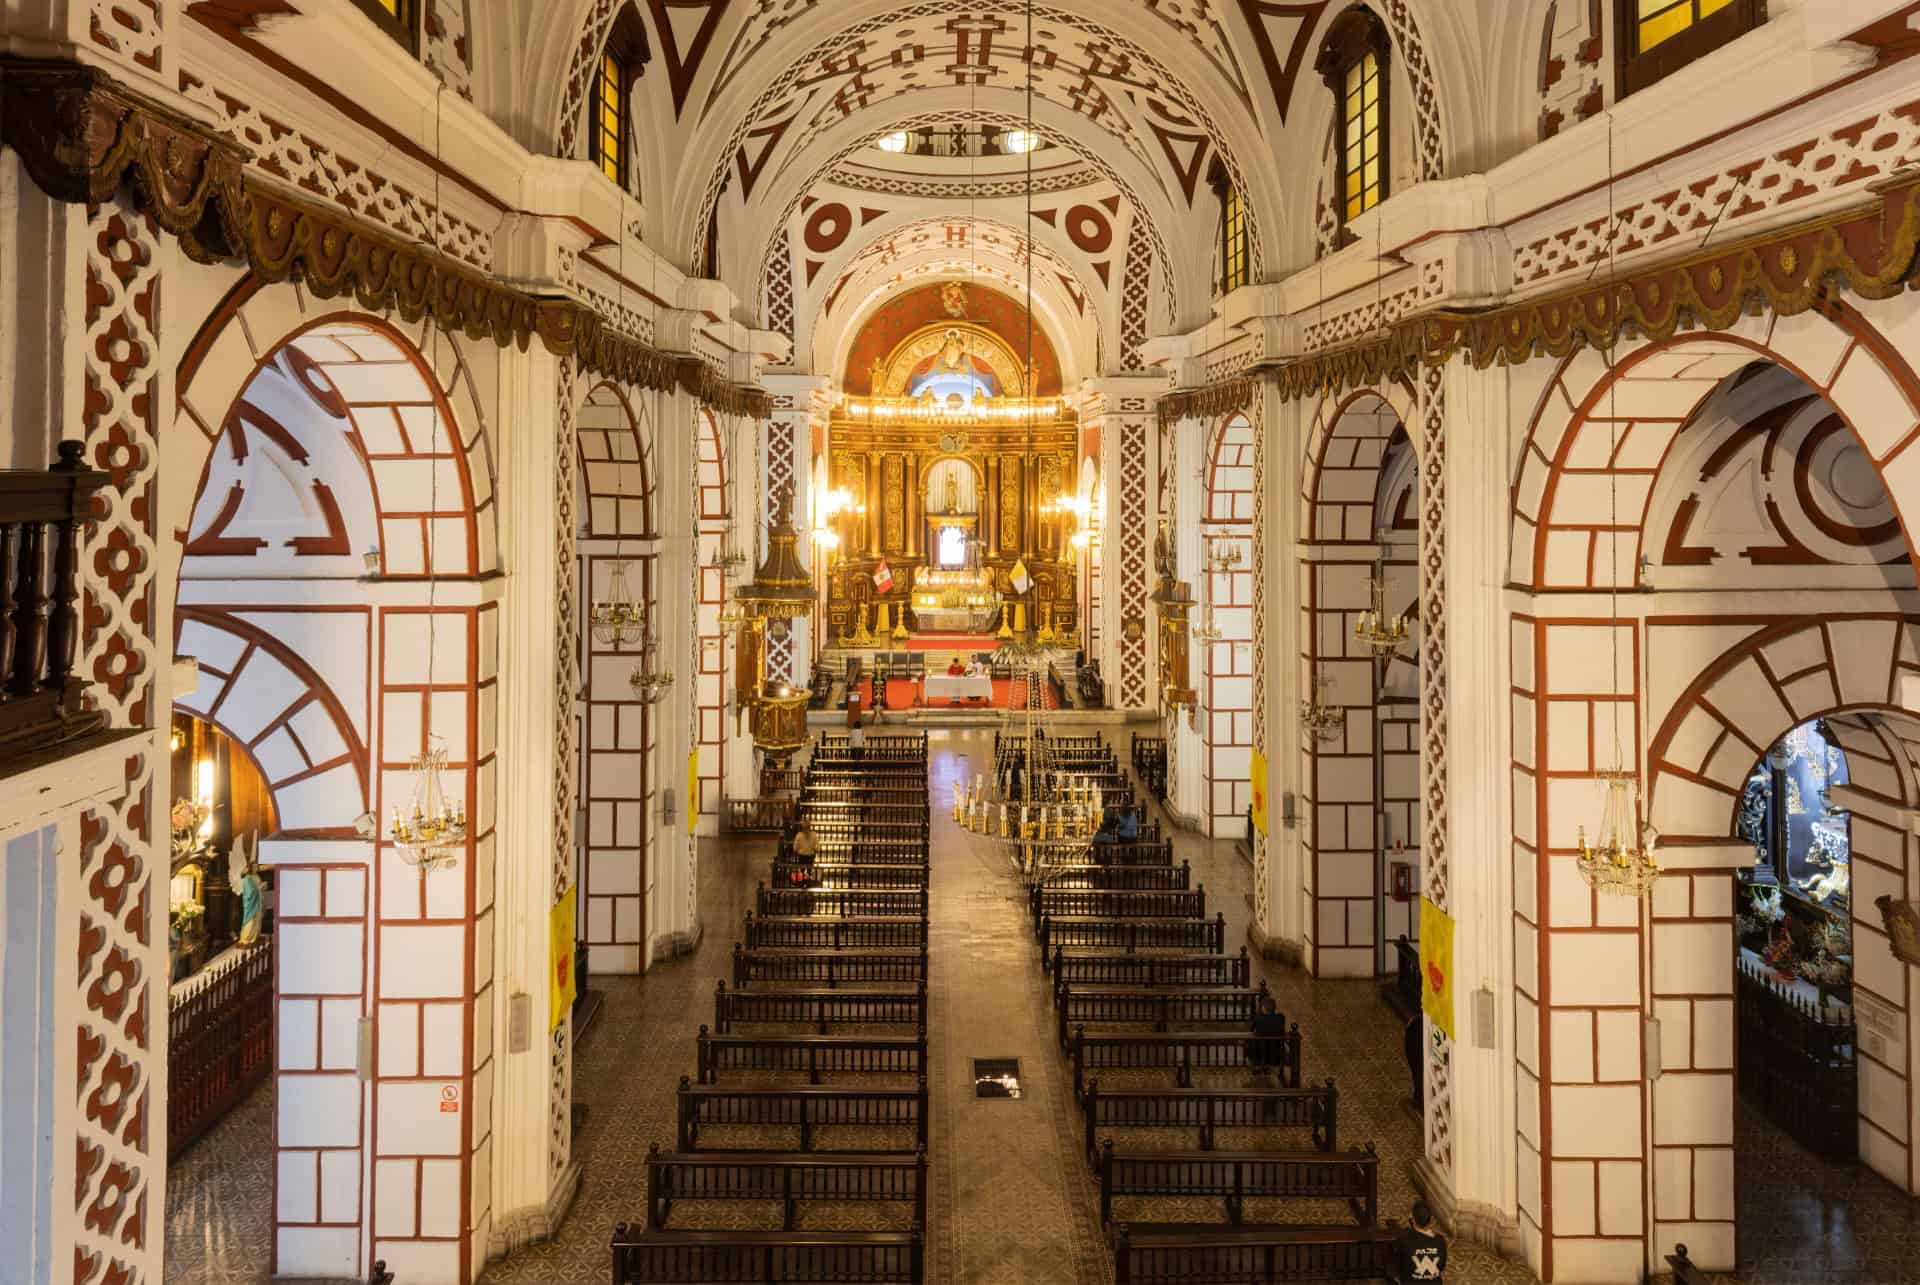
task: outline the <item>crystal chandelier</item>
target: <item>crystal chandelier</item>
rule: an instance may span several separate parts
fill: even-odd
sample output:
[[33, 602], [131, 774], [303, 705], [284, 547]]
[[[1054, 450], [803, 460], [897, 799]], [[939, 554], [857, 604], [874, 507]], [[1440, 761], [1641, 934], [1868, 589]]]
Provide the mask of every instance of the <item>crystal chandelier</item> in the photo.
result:
[[612, 562], [607, 600], [593, 603], [590, 609], [590, 623], [594, 639], [603, 646], [625, 646], [640, 639], [645, 631], [644, 612], [633, 595], [627, 575], [628, 561], [623, 558]]
[[1637, 835], [1638, 775], [1632, 770], [1617, 768], [1597, 774], [1607, 788], [1598, 844], [1589, 845], [1584, 824], [1578, 828], [1578, 869], [1583, 879], [1598, 892], [1616, 895], [1646, 897], [1660, 873], [1656, 858], [1656, 835], [1650, 826]]
[[1192, 627], [1192, 634], [1195, 640], [1204, 646], [1214, 644], [1223, 640], [1225, 635], [1215, 622], [1213, 605], [1209, 602], [1206, 608], [1202, 622], [1196, 622]]
[[1244, 554], [1238, 541], [1223, 544], [1215, 543], [1210, 557], [1211, 569], [1217, 573], [1228, 573], [1241, 564]]
[[629, 679], [630, 685], [638, 697], [647, 704], [657, 704], [675, 682], [673, 673], [660, 671], [657, 664], [658, 643], [654, 634], [649, 630], [644, 637], [640, 663], [632, 672]]
[[468, 835], [468, 822], [464, 805], [448, 797], [443, 780], [448, 755], [442, 742], [435, 736], [428, 750], [411, 760], [412, 804], [410, 817], [398, 805], [394, 807], [390, 838], [407, 864], [429, 870], [449, 867], [456, 861]]
[[1371, 606], [1355, 620], [1354, 638], [1369, 647], [1376, 656], [1384, 657], [1398, 650], [1408, 639], [1408, 624], [1405, 616], [1392, 616], [1387, 612], [1384, 602], [1386, 584], [1383, 576], [1376, 575], [1369, 580]]
[[1325, 674], [1316, 672], [1313, 682], [1313, 695], [1301, 702], [1300, 715], [1302, 726], [1315, 740], [1325, 743], [1338, 739], [1344, 728], [1347, 713], [1344, 707], [1330, 703], [1324, 699], [1330, 684]]

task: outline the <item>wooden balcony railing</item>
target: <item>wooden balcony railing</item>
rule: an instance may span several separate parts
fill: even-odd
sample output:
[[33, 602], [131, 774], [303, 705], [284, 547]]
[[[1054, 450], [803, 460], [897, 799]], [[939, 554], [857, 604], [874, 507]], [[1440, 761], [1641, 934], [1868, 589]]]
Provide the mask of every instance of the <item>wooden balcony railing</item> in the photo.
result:
[[273, 969], [271, 938], [254, 948], [213, 965], [172, 1001], [169, 1014], [168, 1147], [170, 1161], [188, 1149], [272, 1071]]
[[0, 470], [0, 763], [62, 747], [105, 729], [105, 715], [86, 707], [87, 681], [74, 673], [80, 623], [80, 548], [93, 494], [108, 484], [109, 474], [83, 469], [84, 445], [77, 441], [62, 441], [56, 463], [48, 470]]

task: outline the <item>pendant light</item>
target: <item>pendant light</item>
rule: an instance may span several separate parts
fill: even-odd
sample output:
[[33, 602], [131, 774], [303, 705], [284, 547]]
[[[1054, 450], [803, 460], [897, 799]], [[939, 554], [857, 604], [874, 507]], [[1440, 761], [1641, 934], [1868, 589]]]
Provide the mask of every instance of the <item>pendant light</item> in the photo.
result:
[[[1578, 870], [1583, 880], [1599, 893], [1648, 898], [1660, 872], [1656, 857], [1656, 834], [1650, 826], [1642, 830], [1639, 824], [1640, 789], [1638, 772], [1627, 765], [1619, 735], [1620, 701], [1613, 701], [1613, 766], [1595, 774], [1605, 787], [1597, 843], [1589, 844], [1585, 825], [1578, 827]], [[1619, 675], [1618, 572], [1618, 469], [1610, 471], [1609, 615], [1611, 678], [1617, 684]], [[1607, 291], [1610, 302], [1617, 291], [1617, 219], [1613, 208], [1614, 193], [1612, 117], [1609, 113], [1608, 183], [1609, 227], [1609, 273]], [[1616, 458], [1619, 444], [1617, 353], [1617, 326], [1605, 354], [1609, 379], [1610, 462]]]

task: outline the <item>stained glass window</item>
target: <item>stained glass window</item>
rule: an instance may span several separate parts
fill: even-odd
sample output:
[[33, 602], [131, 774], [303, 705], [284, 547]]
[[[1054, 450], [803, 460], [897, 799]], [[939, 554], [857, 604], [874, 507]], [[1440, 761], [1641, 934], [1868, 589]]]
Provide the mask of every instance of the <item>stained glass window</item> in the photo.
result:
[[1349, 220], [1376, 206], [1384, 194], [1385, 186], [1381, 166], [1381, 122], [1382, 70], [1379, 58], [1370, 50], [1347, 71], [1344, 101], [1344, 141], [1343, 188], [1346, 216]]
[[1636, 50], [1642, 53], [1680, 34], [1705, 18], [1731, 5], [1734, 0], [1636, 0]]
[[1338, 193], [1334, 207], [1343, 226], [1376, 206], [1389, 195], [1391, 127], [1390, 74], [1390, 47], [1387, 30], [1378, 15], [1366, 5], [1353, 5], [1332, 23], [1315, 65], [1335, 98], [1335, 176]]
[[1621, 34], [1619, 59], [1621, 94], [1630, 94], [1648, 86], [1716, 48], [1757, 27], [1765, 21], [1765, 0], [1617, 0]]
[[1228, 293], [1246, 284], [1249, 270], [1248, 231], [1243, 199], [1238, 187], [1228, 186], [1223, 191], [1220, 229], [1221, 249], [1221, 293]]
[[594, 87], [591, 110], [593, 125], [591, 157], [607, 177], [624, 187], [628, 176], [626, 81], [623, 69], [614, 53], [609, 51], [602, 54]]

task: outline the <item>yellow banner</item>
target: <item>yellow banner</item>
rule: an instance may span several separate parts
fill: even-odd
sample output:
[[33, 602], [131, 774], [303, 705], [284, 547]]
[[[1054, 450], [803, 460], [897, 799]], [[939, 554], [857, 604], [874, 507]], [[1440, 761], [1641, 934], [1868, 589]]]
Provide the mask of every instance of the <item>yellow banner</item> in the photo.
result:
[[1269, 833], [1268, 792], [1268, 773], [1266, 760], [1260, 751], [1253, 750], [1250, 757], [1251, 811], [1253, 825], [1263, 837]]
[[1454, 1007], [1453, 950], [1455, 925], [1452, 918], [1423, 895], [1420, 902], [1420, 932], [1419, 951], [1422, 980], [1422, 1008], [1429, 1019], [1451, 1039], [1455, 1034]]
[[685, 811], [689, 821], [690, 832], [700, 811], [699, 770], [699, 749], [697, 745], [690, 751], [687, 762], [687, 790]]
[[577, 991], [577, 979], [575, 969], [576, 888], [571, 886], [550, 912], [550, 1033], [557, 1028], [571, 1010]]

